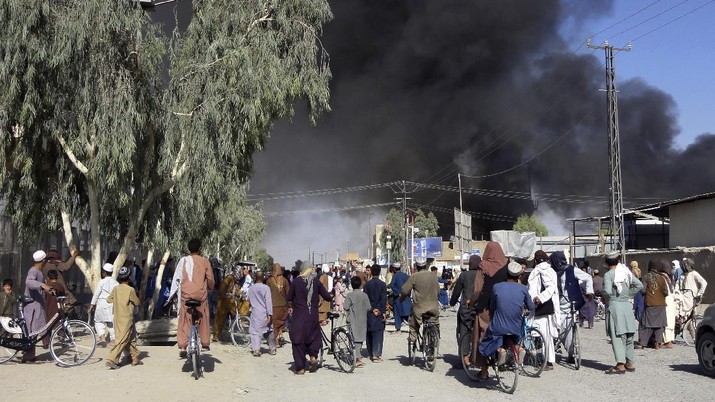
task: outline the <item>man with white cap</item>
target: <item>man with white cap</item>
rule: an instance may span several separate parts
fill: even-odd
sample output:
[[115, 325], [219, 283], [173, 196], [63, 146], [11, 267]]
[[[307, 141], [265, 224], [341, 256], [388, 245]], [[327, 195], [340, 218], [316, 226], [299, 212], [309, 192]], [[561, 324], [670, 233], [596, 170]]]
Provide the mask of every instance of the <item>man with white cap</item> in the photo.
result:
[[522, 328], [522, 313], [524, 308], [530, 311], [534, 310], [535, 306], [526, 286], [522, 285], [519, 280], [522, 273], [522, 265], [512, 260], [507, 267], [507, 281], [494, 284], [490, 304], [490, 310], [492, 314], [492, 319], [482, 340], [479, 344], [479, 351], [482, 356], [489, 357], [498, 351], [498, 365], [504, 364], [507, 360], [505, 337], [511, 337], [514, 344], [518, 345]]
[[[102, 278], [98, 283], [95, 289], [89, 309], [89, 312], [95, 311], [95, 315], [94, 319], [96, 332], [99, 337], [98, 345], [105, 347], [110, 340], [113, 341], [116, 339], [113, 325], [113, 305], [107, 302], [107, 298], [111, 293], [112, 289], [120, 284], [112, 277], [113, 269], [113, 264], [109, 263], [105, 263], [102, 268], [101, 273]], [[108, 331], [109, 338], [106, 336]]]
[[[26, 276], [24, 295], [33, 299], [31, 303], [26, 304], [24, 308], [24, 312], [27, 328], [30, 333], [38, 331], [46, 324], [45, 301], [44, 292], [51, 292], [51, 287], [45, 283], [42, 271], [43, 266], [46, 264], [46, 252], [39, 250], [32, 254], [34, 263]], [[35, 347], [33, 346], [24, 353], [21, 361], [21, 363], [36, 362]]]

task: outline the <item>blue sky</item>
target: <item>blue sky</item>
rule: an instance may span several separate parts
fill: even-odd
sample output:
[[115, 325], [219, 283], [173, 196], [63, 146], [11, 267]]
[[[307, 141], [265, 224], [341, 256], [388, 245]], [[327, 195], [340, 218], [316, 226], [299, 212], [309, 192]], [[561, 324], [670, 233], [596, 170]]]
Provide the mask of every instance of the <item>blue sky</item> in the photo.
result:
[[[616, 0], [612, 15], [590, 22], [588, 35], [596, 33], [645, 8], [646, 9], [593, 38], [593, 44], [602, 44], [607, 38], [612, 46], [625, 47], [629, 40], [635, 39], [632, 52], [617, 54], [615, 62], [617, 82], [639, 76], [652, 86], [659, 88], [673, 97], [676, 103], [679, 116], [680, 134], [676, 139], [676, 146], [682, 148], [691, 142], [698, 135], [706, 132], [715, 133], [715, 54], [712, 44], [715, 39], [715, 0]], [[584, 39], [574, 37], [570, 46], [571, 50], [575, 50]], [[582, 47], [577, 53], [591, 53], [589, 49]], [[653, 32], [649, 32], [671, 21], [673, 22]], [[673, 20], [691, 11], [693, 12], [675, 21]], [[582, 6], [589, 7], [588, 1]]]

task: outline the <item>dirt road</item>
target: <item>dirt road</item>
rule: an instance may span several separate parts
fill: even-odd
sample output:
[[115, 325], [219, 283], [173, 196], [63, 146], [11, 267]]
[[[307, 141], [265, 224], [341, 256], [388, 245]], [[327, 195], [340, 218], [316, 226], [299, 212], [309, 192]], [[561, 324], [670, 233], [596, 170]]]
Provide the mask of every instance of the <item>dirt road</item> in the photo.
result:
[[715, 380], [700, 374], [694, 349], [678, 343], [672, 350], [636, 350], [636, 372], [623, 375], [605, 375], [602, 371], [613, 364], [613, 355], [601, 321], [593, 330], [582, 330], [583, 352], [583, 367], [578, 371], [557, 364], [556, 369], [537, 378], [520, 377], [515, 396], [504, 395], [497, 390], [469, 380], [460, 369], [452, 369], [452, 364], [459, 364], [454, 336], [456, 316], [453, 311], [445, 311], [441, 319], [441, 357], [434, 372], [424, 371], [419, 358], [416, 366], [406, 366], [406, 334], [385, 333], [384, 362], [377, 364], [366, 361], [367, 365], [351, 374], [340, 373], [331, 356], [327, 356], [326, 366], [314, 373], [296, 377], [291, 370], [292, 359], [290, 344], [280, 349], [275, 357], [265, 353], [259, 358], [251, 356], [248, 349], [214, 344], [205, 361], [206, 371], [203, 378], [194, 381], [175, 346], [142, 346], [144, 366], [125, 366], [117, 370], [109, 370], [105, 365], [108, 349], [99, 349], [89, 363], [77, 368], [60, 368], [50, 361], [49, 353], [38, 356], [48, 362], [30, 365], [11, 362], [0, 366], [3, 388], [0, 400], [14, 401], [60, 400], [145, 401], [170, 400], [174, 401], [281, 400], [336, 400], [355, 401], [378, 400], [403, 401], [462, 401], [468, 398], [486, 398], [497, 401], [521, 399], [559, 401], [575, 400], [583, 397], [612, 401], [641, 399], [658, 400], [712, 400]]

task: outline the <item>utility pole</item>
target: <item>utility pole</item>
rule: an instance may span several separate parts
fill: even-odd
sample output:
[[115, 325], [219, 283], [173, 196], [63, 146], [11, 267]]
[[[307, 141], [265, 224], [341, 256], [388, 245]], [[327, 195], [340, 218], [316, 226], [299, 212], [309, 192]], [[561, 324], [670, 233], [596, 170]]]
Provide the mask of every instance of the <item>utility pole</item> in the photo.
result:
[[371, 220], [374, 215], [373, 213], [369, 213], [368, 216], [368, 241], [369, 239], [368, 246], [368, 259], [372, 259], [373, 240], [371, 226]]
[[623, 217], [623, 201], [621, 167], [618, 111], [617, 98], [617, 92], [615, 82], [614, 50], [619, 51], [631, 51], [632, 47], [630, 42], [626, 48], [615, 48], [609, 45], [605, 41], [603, 46], [592, 46], [589, 38], [587, 45], [589, 48], [605, 50], [606, 66], [606, 77], [607, 85], [606, 89], [607, 101], [608, 135], [609, 154], [610, 202], [610, 213], [613, 242], [613, 246], [620, 251], [621, 257], [621, 261], [625, 263], [625, 249], [626, 251]]
[[[418, 186], [405, 180], [398, 182], [394, 182], [389, 185], [395, 194], [402, 193], [401, 197], [395, 199], [401, 201], [402, 205], [404, 241], [400, 247], [403, 248], [402, 257], [402, 264], [407, 265], [408, 256], [407, 255], [409, 236], [409, 231], [408, 227], [409, 223], [407, 212], [407, 200], [412, 199], [406, 196], [408, 193], [412, 193], [416, 191]], [[414, 186], [408, 191], [407, 187], [408, 183]], [[412, 267], [409, 267], [410, 271], [411, 272]]]

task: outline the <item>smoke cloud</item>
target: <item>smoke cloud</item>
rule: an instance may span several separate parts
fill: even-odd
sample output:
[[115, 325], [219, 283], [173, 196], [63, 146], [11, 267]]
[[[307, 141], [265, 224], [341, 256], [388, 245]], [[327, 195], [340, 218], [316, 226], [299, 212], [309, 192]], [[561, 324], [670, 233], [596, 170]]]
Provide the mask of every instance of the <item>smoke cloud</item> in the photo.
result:
[[[331, 0], [335, 20], [324, 29], [323, 42], [330, 55], [333, 74], [331, 108], [316, 127], [310, 126], [299, 106], [293, 122], [278, 122], [265, 151], [256, 155], [251, 191], [256, 199], [264, 199], [265, 211], [334, 210], [345, 207], [390, 202], [398, 195], [388, 189], [353, 192], [330, 196], [271, 199], [260, 194], [346, 187], [403, 180], [457, 186], [457, 172], [483, 178], [463, 178], [463, 186], [521, 193], [536, 191], [537, 210], [531, 200], [471, 195], [464, 195], [464, 210], [510, 216], [534, 212], [548, 219], [549, 229], [559, 228], [558, 219], [591, 214], [607, 215], [608, 168], [605, 94], [598, 90], [604, 86], [603, 53], [584, 50], [569, 52], [570, 37], [586, 37], [582, 23], [612, 12], [612, 0], [591, 1], [588, 8], [576, 1], [437, 1]], [[683, 151], [675, 148], [674, 139], [678, 132], [676, 105], [669, 95], [641, 80], [618, 81], [624, 193], [628, 207], [656, 198], [672, 198], [713, 190], [715, 170], [709, 167], [715, 146], [715, 135], [705, 133]], [[382, 221], [387, 207], [268, 218], [268, 231], [264, 245], [277, 261], [289, 267], [297, 258], [306, 259], [308, 247], [333, 259], [338, 249], [345, 254], [348, 243], [364, 257], [368, 246], [367, 224]], [[447, 208], [459, 206], [457, 194], [423, 189], [409, 194], [411, 204]], [[476, 234], [512, 227], [508, 222], [477, 218], [473, 223]], [[453, 231], [452, 214], [437, 212], [445, 239]], [[574, 194], [592, 202], [555, 202]]]

